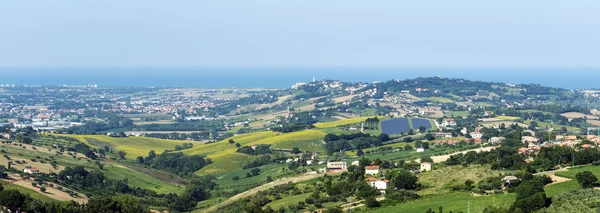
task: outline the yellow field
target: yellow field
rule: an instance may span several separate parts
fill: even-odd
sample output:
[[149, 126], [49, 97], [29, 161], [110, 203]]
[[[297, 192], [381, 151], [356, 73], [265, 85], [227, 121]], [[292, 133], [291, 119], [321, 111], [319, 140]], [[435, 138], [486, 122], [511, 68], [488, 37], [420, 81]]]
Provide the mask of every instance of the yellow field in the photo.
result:
[[321, 122], [314, 124], [315, 127], [320, 128], [330, 128], [334, 127], [347, 125], [359, 123], [364, 122], [368, 117], [359, 117], [357, 118], [353, 118], [341, 120], [339, 120], [328, 122]]
[[277, 148], [287, 149], [291, 149], [297, 147], [302, 151], [306, 151], [317, 152], [323, 150], [322, 143], [325, 133], [317, 130], [305, 130], [301, 131], [283, 134], [273, 137], [263, 139], [251, 143], [252, 145], [259, 144], [272, 144], [272, 147]]
[[[56, 136], [61, 136], [70, 137], [74, 138], [93, 147], [100, 148], [101, 145], [95, 144], [87, 140], [89, 138], [97, 140], [106, 143], [110, 144], [113, 148], [127, 152], [126, 159], [134, 159], [138, 156], [147, 156], [149, 151], [152, 150], [159, 154], [168, 149], [170, 150], [174, 150], [176, 145], [181, 145], [188, 141], [174, 140], [169, 140], [152, 138], [144, 137], [129, 137], [123, 138], [117, 137], [113, 137], [102, 135], [73, 135], [59, 134]], [[194, 144], [194, 146], [202, 146], [199, 144]]]
[[515, 120], [520, 119], [520, 117], [512, 116], [497, 116], [496, 118], [504, 120], [508, 120], [512, 121]]

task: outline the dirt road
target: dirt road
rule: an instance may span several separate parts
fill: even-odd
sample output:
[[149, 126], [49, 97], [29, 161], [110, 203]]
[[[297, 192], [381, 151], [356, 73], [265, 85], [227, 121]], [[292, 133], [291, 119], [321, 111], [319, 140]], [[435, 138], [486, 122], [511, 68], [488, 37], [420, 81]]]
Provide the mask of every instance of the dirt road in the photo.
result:
[[305, 175], [294, 177], [285, 178], [279, 179], [252, 189], [248, 190], [236, 195], [231, 197], [224, 201], [210, 207], [206, 209], [202, 210], [202, 212], [215, 212], [219, 208], [240, 199], [248, 197], [262, 191], [269, 189], [273, 187], [291, 182], [295, 183], [304, 181], [309, 180], [323, 176], [323, 174], [313, 174], [311, 175]]

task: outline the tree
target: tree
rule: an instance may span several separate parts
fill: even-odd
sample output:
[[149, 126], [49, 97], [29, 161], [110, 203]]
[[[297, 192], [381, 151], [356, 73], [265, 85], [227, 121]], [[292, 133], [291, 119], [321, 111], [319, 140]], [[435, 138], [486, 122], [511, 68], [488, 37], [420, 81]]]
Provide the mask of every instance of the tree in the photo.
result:
[[300, 151], [298, 147], [293, 147], [292, 152], [292, 153], [296, 154], [300, 153]]
[[148, 159], [146, 160], [151, 160], [155, 158], [157, 155], [155, 151], [154, 150], [150, 150], [148, 155]]
[[409, 145], [406, 145], [404, 148], [404, 150], [408, 151], [412, 151], [413, 149], [413, 147]]
[[235, 142], [233, 139], [229, 139], [228, 143], [230, 144], [234, 144]]
[[365, 155], [364, 154], [364, 153], [362, 149], [358, 149], [357, 152], [357, 154], [356, 155], [360, 157]]
[[266, 181], [268, 182], [272, 182], [273, 180], [271, 176], [267, 176]]
[[401, 169], [401, 170], [393, 174], [393, 176], [391, 180], [393, 186], [397, 189], [406, 189], [413, 190], [417, 188], [418, 186], [417, 184], [418, 178], [413, 174], [411, 172], [404, 169]]
[[367, 197], [365, 202], [367, 207], [370, 208], [375, 208], [380, 207], [380, 203], [374, 198], [376, 197], [371, 196], [369, 197]]
[[237, 148], [241, 147], [241, 144], [239, 143], [234, 144], [237, 146], [235, 147], [239, 147]]
[[127, 153], [126, 152], [121, 150], [121, 151], [118, 152], [118, 154], [120, 158], [120, 159], [124, 160]]
[[420, 133], [424, 133], [426, 131], [426, 127], [424, 126], [419, 126], [418, 128]]
[[429, 143], [428, 142], [424, 142], [422, 145], [422, 146], [424, 149], [428, 149], [429, 147]]
[[14, 210], [21, 208], [24, 204], [27, 197], [19, 192], [18, 190], [5, 190], [1, 192], [0, 193], [0, 206], [3, 206], [9, 209]]
[[260, 169], [259, 168], [255, 168], [251, 170], [251, 175], [254, 176], [258, 175], [260, 173]]
[[542, 182], [535, 180], [530, 180], [522, 183], [515, 189], [515, 193], [517, 194], [516, 199], [510, 210], [514, 210], [519, 209], [526, 213], [529, 213], [542, 208], [546, 207], [546, 195], [544, 190], [544, 186]]
[[138, 156], [136, 159], [136, 160], [139, 164], [143, 164], [144, 162], [144, 158], [142, 156]]
[[577, 181], [578, 181], [580, 185], [584, 188], [592, 188], [594, 185], [598, 180], [597, 178], [592, 172], [588, 171], [584, 171], [576, 174]]
[[44, 187], [40, 187], [40, 191], [42, 192], [46, 192], [46, 188]]
[[414, 130], [412, 129], [408, 129], [410, 130], [406, 133], [409, 135], [414, 135]]
[[431, 157], [429, 156], [424, 156], [421, 158], [421, 162], [426, 162], [433, 163], [433, 161]]
[[431, 133], [427, 133], [425, 136], [426, 139], [430, 141], [435, 140], [435, 138]]
[[240, 177], [239, 176], [235, 176], [231, 178], [233, 179], [232, 180], [236, 181], [240, 179]]

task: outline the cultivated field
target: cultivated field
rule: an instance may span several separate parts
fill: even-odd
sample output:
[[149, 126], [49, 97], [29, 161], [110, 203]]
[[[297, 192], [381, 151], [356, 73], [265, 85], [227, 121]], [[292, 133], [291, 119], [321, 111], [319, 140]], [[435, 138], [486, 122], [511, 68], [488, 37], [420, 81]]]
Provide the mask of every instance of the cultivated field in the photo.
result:
[[347, 125], [359, 123], [364, 122], [369, 117], [359, 117], [357, 118], [352, 118], [341, 120], [334, 121], [328, 122], [322, 122], [314, 124], [315, 127], [320, 128], [330, 128], [334, 127]]
[[[130, 159], [134, 159], [138, 156], [147, 156], [150, 150], [154, 150], [155, 152], [159, 154], [168, 149], [173, 150], [176, 145], [181, 145], [188, 141], [174, 140], [169, 140], [152, 138], [144, 137], [113, 137], [102, 135], [58, 135], [63, 136], [75, 138], [82, 142], [94, 147], [103, 148], [106, 144], [114, 149], [125, 151], [127, 153], [126, 158]], [[195, 146], [199, 146], [196, 143]]]

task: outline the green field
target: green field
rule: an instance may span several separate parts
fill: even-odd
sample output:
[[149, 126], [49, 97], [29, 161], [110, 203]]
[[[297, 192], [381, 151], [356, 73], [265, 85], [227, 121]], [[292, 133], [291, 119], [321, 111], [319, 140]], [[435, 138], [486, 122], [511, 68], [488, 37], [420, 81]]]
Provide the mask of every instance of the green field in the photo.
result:
[[[581, 129], [574, 127], [557, 124], [555, 124], [544, 122], [542, 122], [538, 120], [535, 120], [535, 121], [540, 128], [552, 127], [555, 129], [560, 129], [563, 127], [564, 127], [568, 130], [566, 131], [578, 131]], [[524, 121], [525, 124], [530, 125], [532, 121], [531, 120], [528, 120]]]
[[137, 187], [152, 190], [160, 194], [176, 193], [177, 194], [183, 191], [184, 188], [153, 177], [145, 174], [139, 171], [122, 166], [118, 165], [106, 165], [102, 171], [102, 173], [106, 175], [107, 178], [114, 179], [127, 179], [129, 185], [133, 187]]
[[409, 212], [422, 213], [426, 212], [430, 208], [438, 213], [438, 207], [442, 206], [444, 212], [467, 212], [469, 204], [470, 202], [470, 213], [478, 213], [483, 212], [483, 209], [489, 206], [493, 206], [509, 208], [512, 203], [514, 202], [515, 196], [514, 194], [497, 194], [486, 196], [472, 196], [465, 192], [454, 192], [447, 194], [423, 198], [418, 200], [408, 202], [393, 206], [383, 207], [369, 211], [369, 212], [384, 213]]
[[326, 133], [316, 130], [303, 130], [301, 131], [281, 134], [276, 136], [262, 139], [251, 142], [249, 145], [266, 144], [272, 144], [273, 148], [291, 149], [297, 146], [301, 151], [322, 152], [324, 145], [322, 141]]
[[[104, 145], [108, 145], [115, 149], [124, 151], [127, 153], [126, 158], [129, 159], [134, 159], [138, 156], [147, 156], [150, 150], [155, 150], [155, 152], [160, 154], [165, 150], [174, 150], [176, 145], [181, 145], [187, 141], [175, 140], [169, 140], [152, 138], [144, 137], [113, 137], [102, 135], [59, 135], [57, 136], [63, 136], [75, 138], [82, 142], [94, 147], [103, 149]], [[195, 144], [195, 146], [200, 146], [199, 144]]]
[[433, 96], [431, 97], [426, 97], [421, 99], [423, 99], [437, 102], [446, 103], [453, 103], [454, 101], [454, 100], [444, 97], [439, 97]]
[[494, 177], [499, 175], [499, 172], [492, 170], [489, 166], [475, 165], [471, 165], [467, 167], [459, 166], [442, 166], [441, 168], [435, 167], [433, 171], [421, 173], [417, 175], [419, 179], [419, 183], [423, 185], [424, 189], [418, 192], [422, 196], [428, 195], [443, 194], [451, 192], [451, 187], [454, 186], [464, 184], [467, 179], [477, 183], [488, 177]]
[[468, 111], [444, 111], [444, 114], [449, 117], [459, 117], [457, 116], [465, 117], [469, 116], [471, 113]]
[[[328, 122], [322, 122], [314, 124], [315, 127], [323, 129], [326, 128], [330, 128], [334, 127], [347, 125], [359, 123], [364, 122], [368, 117], [359, 117], [357, 118], [352, 118], [334, 121]], [[381, 119], [381, 118], [382, 117], [378, 118]]]

